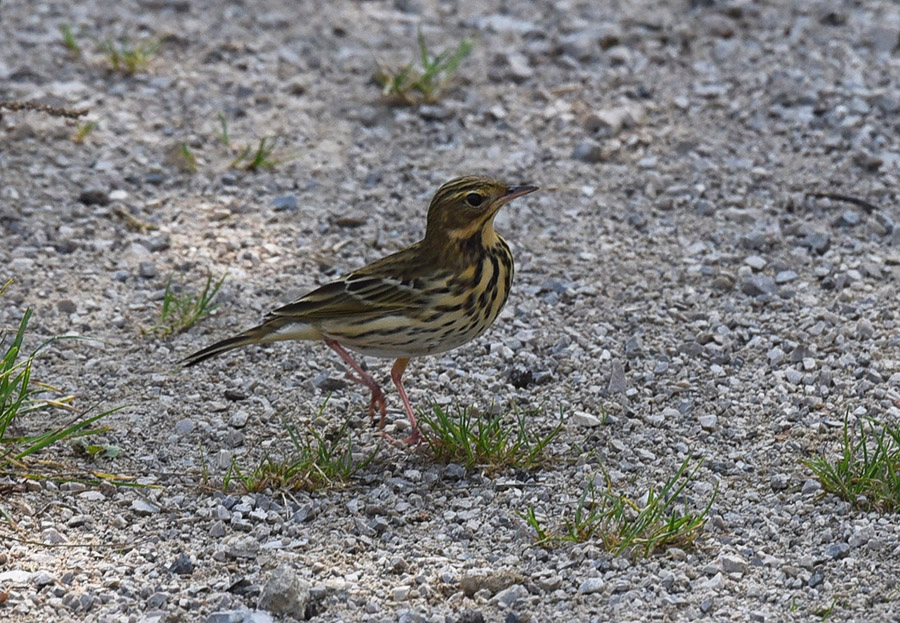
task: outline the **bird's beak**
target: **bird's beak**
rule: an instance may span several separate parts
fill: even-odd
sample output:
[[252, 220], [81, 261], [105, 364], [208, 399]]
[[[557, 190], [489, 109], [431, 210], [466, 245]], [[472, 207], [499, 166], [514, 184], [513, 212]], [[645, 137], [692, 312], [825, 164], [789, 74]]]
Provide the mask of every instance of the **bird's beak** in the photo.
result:
[[537, 191], [540, 187], [533, 185], [520, 185], [518, 186], [512, 186], [508, 188], [506, 193], [499, 199], [499, 204], [502, 205], [512, 200]]

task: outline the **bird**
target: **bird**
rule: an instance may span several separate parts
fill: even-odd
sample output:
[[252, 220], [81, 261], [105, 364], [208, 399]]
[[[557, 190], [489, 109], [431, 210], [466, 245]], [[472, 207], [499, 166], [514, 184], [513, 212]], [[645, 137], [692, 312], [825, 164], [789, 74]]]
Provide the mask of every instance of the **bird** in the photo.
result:
[[286, 340], [322, 341], [348, 365], [347, 377], [370, 390], [369, 415], [374, 425], [376, 408], [380, 413], [379, 428], [384, 429], [387, 406], [384, 392], [370, 374], [356, 362], [347, 349], [369, 356], [394, 359], [390, 376], [399, 393], [412, 431], [403, 443], [413, 445], [424, 441], [401, 378], [411, 358], [447, 352], [481, 336], [497, 319], [509, 296], [514, 270], [513, 255], [507, 242], [494, 229], [494, 218], [503, 205], [540, 189], [531, 184], [511, 185], [488, 176], [468, 175], [445, 182], [435, 193], [428, 208], [424, 238], [410, 246], [346, 274], [267, 314], [259, 325], [215, 343], [186, 357], [182, 362], [186, 368], [235, 348]]

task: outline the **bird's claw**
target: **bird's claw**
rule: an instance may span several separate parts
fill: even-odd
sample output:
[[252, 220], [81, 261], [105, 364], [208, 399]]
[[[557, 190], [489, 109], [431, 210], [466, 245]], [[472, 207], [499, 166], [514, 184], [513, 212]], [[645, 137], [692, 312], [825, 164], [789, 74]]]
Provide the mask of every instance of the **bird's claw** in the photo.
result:
[[377, 407], [380, 412], [380, 418], [378, 424], [378, 429], [383, 429], [385, 425], [387, 409], [386, 404], [386, 399], [382, 391], [376, 388], [372, 390], [372, 394], [369, 407], [369, 415], [374, 427], [376, 418], [375, 412]]
[[396, 439], [386, 432], [380, 430], [377, 434], [396, 447], [401, 448], [406, 448], [423, 443], [426, 439], [421, 434], [417, 428], [407, 437], [403, 439]]

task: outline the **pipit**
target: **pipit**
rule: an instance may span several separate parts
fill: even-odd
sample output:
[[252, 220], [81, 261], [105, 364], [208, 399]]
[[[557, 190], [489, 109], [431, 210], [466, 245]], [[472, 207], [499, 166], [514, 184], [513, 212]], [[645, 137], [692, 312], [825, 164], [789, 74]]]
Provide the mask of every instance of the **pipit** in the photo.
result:
[[346, 347], [368, 356], [395, 358], [390, 375], [399, 392], [413, 432], [404, 443], [419, 443], [422, 438], [401, 378], [411, 358], [444, 352], [458, 347], [480, 336], [496, 319], [507, 300], [513, 276], [513, 256], [507, 243], [493, 228], [494, 217], [505, 203], [538, 190], [534, 185], [511, 186], [490, 177], [468, 176], [448, 181], [437, 191], [429, 205], [425, 238], [405, 249], [383, 258], [320, 287], [289, 304], [271, 311], [261, 324], [189, 355], [183, 362], [187, 367], [237, 347], [286, 340], [321, 340], [342, 357], [352, 370], [347, 376], [370, 389], [369, 416], [374, 420], [376, 408], [380, 410], [379, 428], [385, 427], [386, 397], [375, 380], [349, 355]]

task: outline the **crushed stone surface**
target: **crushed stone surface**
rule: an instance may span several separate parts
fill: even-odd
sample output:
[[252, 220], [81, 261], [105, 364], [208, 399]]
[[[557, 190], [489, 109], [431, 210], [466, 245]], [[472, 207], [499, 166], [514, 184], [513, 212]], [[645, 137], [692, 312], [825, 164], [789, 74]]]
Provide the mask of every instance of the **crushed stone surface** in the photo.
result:
[[[27, 307], [34, 310], [25, 343], [28, 350], [59, 334], [90, 338], [54, 341], [36, 359], [34, 377], [76, 395], [76, 407], [96, 411], [121, 406], [87, 442], [119, 448], [118, 456], [85, 456], [65, 442], [39, 457], [89, 472], [128, 476], [136, 487], [94, 480], [12, 480], [0, 499], [0, 619], [14, 623], [385, 621], [445, 623], [572, 621], [809, 621], [884, 621], [896, 620], [900, 595], [900, 523], [896, 515], [863, 512], [823, 490], [802, 460], [836, 454], [845, 419], [900, 420], [900, 239], [898, 201], [900, 90], [900, 7], [890, 0], [763, 2], [739, 0], [606, 2], [379, 0], [213, 2], [209, 0], [97, 0], [85, 3], [4, 1], [0, 13], [0, 100], [31, 100], [87, 110], [97, 125], [81, 144], [72, 140], [75, 123], [35, 112], [0, 111], [0, 281], [14, 277], [0, 303], [0, 327], [15, 330]], [[438, 463], [427, 449], [399, 450], [371, 431], [365, 392], [345, 380], [339, 360], [321, 343], [286, 343], [246, 349], [185, 370], [177, 362], [189, 353], [257, 322], [263, 314], [318, 285], [420, 239], [428, 201], [441, 182], [471, 172], [542, 186], [542, 191], [505, 207], [495, 223], [516, 254], [516, 277], [508, 306], [488, 334], [453, 352], [413, 361], [404, 377], [413, 403], [505, 413], [541, 409], [528, 420], [544, 435], [563, 419], [543, 467], [494, 471]], [[557, 529], [574, 513], [587, 484], [607, 473], [614, 490], [636, 500], [662, 485], [687, 458], [702, 464], [682, 497], [695, 513], [716, 496], [699, 539], [643, 558], [611, 555], [598, 539], [542, 547], [523, 516], [530, 510]], [[345, 486], [311, 492], [223, 488], [233, 462], [248, 468], [291, 451], [285, 424], [329, 438], [347, 422], [360, 457], [379, 449], [378, 456]], [[417, 28], [436, 51], [451, 48], [466, 36], [476, 44], [445, 95], [432, 105], [399, 108], [384, 101], [373, 78], [376, 62], [395, 67], [415, 58]], [[199, 289], [208, 275], [226, 276], [213, 315], [170, 337], [151, 334], [171, 275], [175, 286]], [[146, 68], [131, 76], [112, 71], [93, 40], [160, 41]], [[229, 166], [243, 148], [274, 137], [276, 165], [253, 172]], [[52, 411], [23, 419], [21, 435], [60, 425], [72, 416]], [[391, 386], [387, 431], [401, 437], [408, 425]], [[59, 28], [67, 24], [83, 46], [80, 58], [64, 48]], [[368, 359], [369, 370], [390, 388], [388, 361]]]

